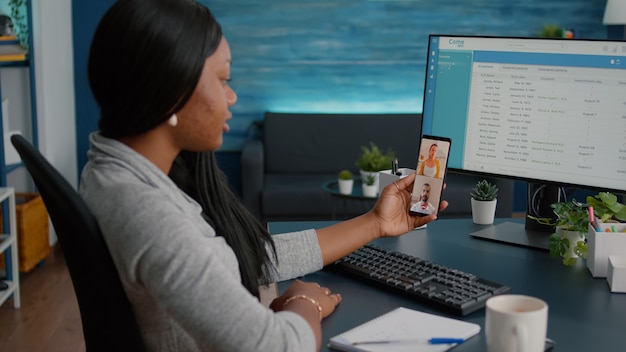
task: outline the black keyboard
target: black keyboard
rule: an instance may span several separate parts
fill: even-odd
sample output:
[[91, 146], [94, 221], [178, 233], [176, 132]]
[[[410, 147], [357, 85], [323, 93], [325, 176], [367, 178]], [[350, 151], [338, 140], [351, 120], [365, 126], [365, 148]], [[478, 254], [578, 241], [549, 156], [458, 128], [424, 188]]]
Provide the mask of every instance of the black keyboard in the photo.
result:
[[466, 315], [484, 307], [487, 299], [492, 296], [508, 293], [511, 291], [510, 287], [483, 279], [472, 274], [464, 272], [421, 259], [417, 257], [371, 245], [367, 245], [328, 266], [327, 269], [354, 277], [384, 288], [410, 296], [432, 307], [457, 315]]

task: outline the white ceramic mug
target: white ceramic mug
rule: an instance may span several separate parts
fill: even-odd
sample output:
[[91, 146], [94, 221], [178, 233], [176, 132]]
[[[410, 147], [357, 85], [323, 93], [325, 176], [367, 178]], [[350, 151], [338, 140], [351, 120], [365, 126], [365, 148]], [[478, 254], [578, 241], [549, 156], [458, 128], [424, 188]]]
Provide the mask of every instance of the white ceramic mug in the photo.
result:
[[542, 300], [529, 296], [508, 294], [496, 296], [486, 300], [486, 315], [485, 332], [487, 343], [487, 351], [492, 352], [543, 352], [547, 333], [548, 305]]

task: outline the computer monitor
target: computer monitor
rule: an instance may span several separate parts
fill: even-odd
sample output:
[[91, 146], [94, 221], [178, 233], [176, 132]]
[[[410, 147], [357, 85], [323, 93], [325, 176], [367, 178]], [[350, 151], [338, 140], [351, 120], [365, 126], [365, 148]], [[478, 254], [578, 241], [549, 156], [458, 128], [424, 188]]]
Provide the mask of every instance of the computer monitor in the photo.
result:
[[[552, 217], [551, 203], [562, 200], [561, 186], [614, 192], [618, 194], [626, 194], [626, 42], [600, 40], [437, 35], [429, 35], [424, 96], [422, 134], [451, 137], [452, 141], [449, 159], [449, 170], [488, 176], [527, 181], [529, 196], [528, 211], [538, 217]], [[546, 231], [532, 220], [526, 222], [526, 227]]]

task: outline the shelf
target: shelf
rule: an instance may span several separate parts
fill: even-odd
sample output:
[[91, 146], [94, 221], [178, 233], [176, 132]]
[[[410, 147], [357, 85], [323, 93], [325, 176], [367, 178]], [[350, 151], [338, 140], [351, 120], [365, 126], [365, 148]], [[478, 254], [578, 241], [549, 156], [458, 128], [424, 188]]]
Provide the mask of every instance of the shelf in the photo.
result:
[[28, 67], [30, 64], [30, 62], [27, 58], [26, 60], [16, 61], [0, 61], [0, 67]]
[[6, 172], [8, 173], [23, 166], [23, 163], [16, 163], [14, 164], [10, 164], [6, 165]]
[[[0, 305], [4, 303], [9, 297], [13, 296], [13, 302], [14, 308], [20, 308], [20, 288], [19, 283], [17, 239], [17, 230], [15, 209], [15, 196], [14, 189], [9, 187], [0, 188], [0, 203], [3, 204], [3, 208], [7, 208], [9, 230], [9, 234], [0, 234], [0, 252], [5, 253], [5, 264], [6, 280], [2, 280], [8, 284], [8, 288], [4, 290], [0, 290]], [[9, 207], [4, 207], [6, 203]], [[7, 254], [11, 258], [8, 260]]]
[[0, 234], [0, 252], [4, 252], [7, 248], [13, 244], [15, 240], [15, 238], [13, 238], [9, 235], [2, 234], [1, 236]]
[[[8, 288], [4, 290], [0, 290], [0, 302], [4, 303], [18, 288], [18, 284], [16, 282], [4, 280], [0, 280], [8, 284]], [[19, 305], [15, 307], [15, 308], [19, 308]]]
[[[37, 149], [38, 145], [38, 136], [36, 96], [36, 90], [33, 29], [33, 19], [32, 0], [16, 1], [20, 15], [18, 16], [19, 24], [13, 18], [14, 26], [24, 30], [23, 26], [25, 23], [27, 38], [27, 43], [23, 43], [20, 37], [20, 42], [28, 47], [24, 60], [6, 61], [0, 61], [0, 69], [13, 68], [19, 68], [28, 71], [28, 94], [16, 94], [16, 90], [9, 94], [12, 98], [20, 96], [24, 100], [18, 99], [18, 105], [23, 102], [23, 107], [16, 110], [25, 115], [19, 117], [24, 127], [28, 127], [26, 121], [30, 120], [30, 136], [31, 142]], [[17, 163], [13, 160], [7, 161], [4, 153], [0, 153], [0, 187], [7, 187], [7, 174], [8, 174], [24, 165]], [[0, 111], [0, 120], [4, 121], [0, 126], [0, 145], [6, 147], [10, 142], [4, 140], [10, 131], [4, 130], [9, 126], [9, 122], [4, 120], [3, 112], [4, 111]], [[10, 83], [2, 85], [10, 88], [7, 90], [16, 89]], [[0, 101], [7, 97], [0, 89]], [[21, 83], [14, 85], [21, 86]], [[23, 132], [27, 133], [28, 128]], [[21, 33], [17, 33], [18, 38]], [[29, 110], [30, 116], [27, 115]], [[26, 105], [30, 105], [29, 109]]]
[[[9, 289], [0, 291], [0, 305], [4, 303], [9, 297], [13, 296], [13, 306], [18, 309], [20, 305], [17, 240], [15, 194], [13, 188], [7, 187], [7, 175], [24, 165], [12, 159], [6, 162], [4, 150], [0, 152], [0, 202], [4, 205], [1, 212], [3, 221], [0, 230], [0, 253], [5, 253], [5, 262], [6, 281], [10, 282]], [[28, 94], [17, 89], [22, 85], [17, 82], [13, 85], [5, 84], [7, 90], [11, 90], [11, 94], [4, 94], [0, 89], [0, 101], [9, 96], [17, 98], [21, 102], [22, 97], [25, 106], [30, 104], [30, 108], [21, 112], [19, 118], [23, 125], [27, 126], [27, 121], [30, 120], [30, 139], [36, 149], [38, 145], [38, 129], [37, 122], [36, 89], [34, 53], [32, 0], [15, 2], [20, 4], [18, 11], [25, 16], [19, 16], [26, 26], [28, 36], [27, 40], [29, 49], [24, 60], [12, 61], [0, 61], [0, 69], [8, 69], [13, 75], [13, 67], [28, 71]], [[0, 137], [0, 145], [7, 148], [10, 143], [4, 139], [10, 131], [4, 131], [10, 125], [4, 119], [2, 108], [0, 110]], [[15, 26], [20, 27], [17, 22], [13, 19]], [[29, 117], [26, 111], [30, 111]]]

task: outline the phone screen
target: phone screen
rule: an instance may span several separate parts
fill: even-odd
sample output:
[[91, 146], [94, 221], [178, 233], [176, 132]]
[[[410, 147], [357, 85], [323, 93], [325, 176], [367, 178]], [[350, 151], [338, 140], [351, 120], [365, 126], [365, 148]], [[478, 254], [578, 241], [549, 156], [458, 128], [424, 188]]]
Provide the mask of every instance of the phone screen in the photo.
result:
[[416, 170], [416, 175], [411, 200], [410, 214], [423, 216], [431, 214], [438, 214], [448, 161], [451, 142], [450, 138], [434, 136], [423, 135], [421, 140], [417, 165]]

